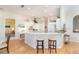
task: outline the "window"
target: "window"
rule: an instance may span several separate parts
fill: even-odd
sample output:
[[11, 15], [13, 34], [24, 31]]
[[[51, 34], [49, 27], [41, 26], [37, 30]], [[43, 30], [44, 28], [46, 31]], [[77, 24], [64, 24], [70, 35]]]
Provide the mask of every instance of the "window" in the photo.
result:
[[73, 32], [79, 32], [79, 15], [76, 15], [73, 19]]

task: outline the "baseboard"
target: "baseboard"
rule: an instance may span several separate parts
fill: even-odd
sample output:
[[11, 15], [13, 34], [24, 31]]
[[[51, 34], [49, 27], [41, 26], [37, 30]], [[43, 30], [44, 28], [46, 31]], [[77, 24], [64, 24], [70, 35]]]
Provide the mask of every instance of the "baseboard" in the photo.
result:
[[79, 42], [79, 40], [70, 40], [70, 42]]

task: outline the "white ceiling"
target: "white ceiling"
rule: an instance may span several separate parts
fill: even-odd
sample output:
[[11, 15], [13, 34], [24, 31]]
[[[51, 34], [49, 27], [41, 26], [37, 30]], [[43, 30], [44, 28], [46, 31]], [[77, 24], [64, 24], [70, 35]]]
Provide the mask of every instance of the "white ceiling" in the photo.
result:
[[60, 6], [58, 5], [24, 5], [23, 9], [22, 7], [21, 9], [21, 5], [0, 5], [0, 9], [4, 9], [3, 10], [11, 12], [16, 13], [27, 16], [27, 15], [30, 16], [59, 16], [60, 10]]

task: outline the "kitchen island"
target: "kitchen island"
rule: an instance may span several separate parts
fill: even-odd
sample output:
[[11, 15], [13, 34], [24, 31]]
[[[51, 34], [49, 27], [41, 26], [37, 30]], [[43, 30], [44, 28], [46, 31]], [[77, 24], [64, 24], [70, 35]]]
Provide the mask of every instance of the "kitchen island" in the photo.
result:
[[44, 48], [48, 48], [48, 39], [53, 39], [57, 40], [57, 48], [62, 48], [63, 46], [63, 34], [61, 33], [39, 33], [33, 32], [29, 32], [25, 34], [25, 44], [27, 44], [33, 48], [36, 48], [37, 43], [37, 39], [43, 39], [44, 41]]

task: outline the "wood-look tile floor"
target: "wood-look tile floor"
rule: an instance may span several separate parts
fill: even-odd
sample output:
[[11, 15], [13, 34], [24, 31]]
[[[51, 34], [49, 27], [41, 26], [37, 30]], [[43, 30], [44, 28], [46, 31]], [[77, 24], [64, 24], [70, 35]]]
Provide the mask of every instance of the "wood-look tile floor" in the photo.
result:
[[[25, 44], [23, 40], [11, 40], [10, 43], [10, 54], [37, 54], [36, 51], [36, 49], [34, 49], [31, 47]], [[75, 42], [70, 42], [69, 44], [65, 44], [63, 48], [59, 49], [57, 49], [57, 54], [79, 54], [79, 43]], [[50, 54], [50, 53], [48, 49], [45, 49], [44, 52], [44, 54]], [[52, 50], [52, 54], [55, 54], [54, 50]], [[39, 54], [42, 54], [41, 50], [40, 49]]]

